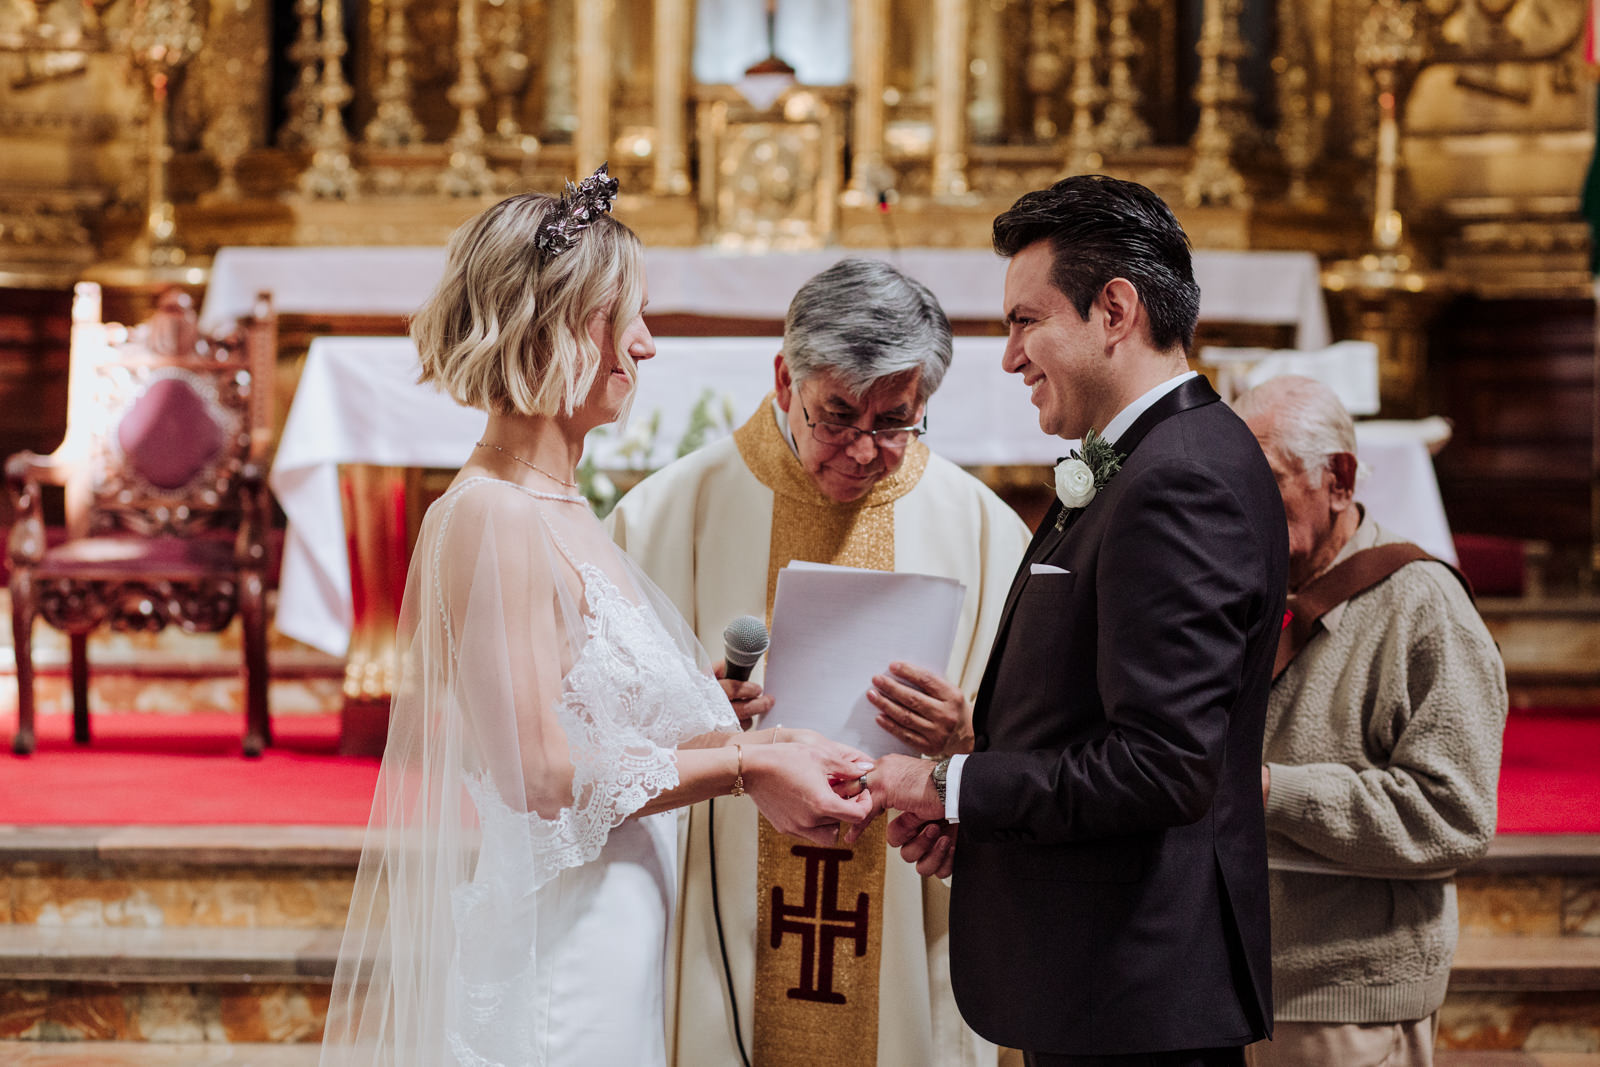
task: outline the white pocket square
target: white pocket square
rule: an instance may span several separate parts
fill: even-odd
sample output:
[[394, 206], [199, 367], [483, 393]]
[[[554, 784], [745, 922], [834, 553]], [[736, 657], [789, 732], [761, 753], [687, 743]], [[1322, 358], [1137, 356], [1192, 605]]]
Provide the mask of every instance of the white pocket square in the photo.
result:
[[1030, 574], [1070, 574], [1071, 572], [1062, 568], [1047, 564], [1037, 563], [1032, 563], [1030, 569]]

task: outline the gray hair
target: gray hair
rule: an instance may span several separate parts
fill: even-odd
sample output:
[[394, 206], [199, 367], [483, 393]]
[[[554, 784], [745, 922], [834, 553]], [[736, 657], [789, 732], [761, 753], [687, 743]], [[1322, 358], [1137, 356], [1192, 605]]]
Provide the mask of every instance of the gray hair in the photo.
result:
[[853, 395], [860, 396], [880, 378], [918, 369], [918, 398], [924, 402], [939, 386], [952, 358], [952, 331], [947, 317], [930, 290], [886, 262], [859, 258], [844, 259], [805, 282], [791, 301], [785, 321], [783, 353], [792, 378], [798, 383], [819, 372], [832, 372]]
[[1334, 391], [1326, 385], [1312, 378], [1294, 375], [1284, 375], [1269, 379], [1235, 399], [1233, 406], [1237, 414], [1248, 422], [1254, 417], [1272, 417], [1276, 441], [1281, 452], [1299, 463], [1310, 485], [1317, 486], [1331, 456], [1340, 453], [1356, 455], [1357, 449], [1353, 420]]

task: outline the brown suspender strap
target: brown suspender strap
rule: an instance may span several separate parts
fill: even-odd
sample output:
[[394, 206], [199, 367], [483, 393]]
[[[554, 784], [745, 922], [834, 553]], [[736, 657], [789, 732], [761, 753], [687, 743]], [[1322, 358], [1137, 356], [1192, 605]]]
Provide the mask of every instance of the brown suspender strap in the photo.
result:
[[[1274, 680], [1283, 672], [1314, 635], [1316, 624], [1329, 610], [1385, 580], [1407, 564], [1422, 560], [1441, 562], [1418, 546], [1408, 542], [1396, 542], [1377, 546], [1357, 552], [1311, 581], [1297, 594], [1290, 594], [1287, 604], [1289, 615], [1281, 632], [1273, 673]], [[1451, 571], [1472, 596], [1471, 584], [1452, 566]]]

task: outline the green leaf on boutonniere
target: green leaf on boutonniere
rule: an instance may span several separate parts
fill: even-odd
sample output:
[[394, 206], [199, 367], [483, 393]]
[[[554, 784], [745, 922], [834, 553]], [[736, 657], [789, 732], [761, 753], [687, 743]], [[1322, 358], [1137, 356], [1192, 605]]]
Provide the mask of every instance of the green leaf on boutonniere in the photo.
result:
[[1116, 452], [1113, 446], [1091, 428], [1085, 436], [1081, 453], [1075, 450], [1071, 454], [1085, 462], [1093, 473], [1096, 490], [1102, 489], [1119, 470], [1125, 455]]

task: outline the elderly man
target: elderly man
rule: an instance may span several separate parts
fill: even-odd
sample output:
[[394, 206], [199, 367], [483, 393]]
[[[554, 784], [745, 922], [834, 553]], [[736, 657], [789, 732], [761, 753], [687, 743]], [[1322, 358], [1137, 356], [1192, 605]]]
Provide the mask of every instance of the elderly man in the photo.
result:
[[[928, 398], [939, 386], [953, 353], [949, 323], [930, 291], [886, 263], [845, 259], [809, 280], [792, 299], [775, 368], [776, 390], [730, 439], [708, 446], [644, 480], [620, 502], [610, 518], [615, 538], [677, 604], [708, 648], [720, 650], [724, 625], [743, 613], [769, 618], [778, 570], [795, 560], [950, 576], [967, 590], [948, 674], [968, 694], [976, 691], [1012, 573], [1028, 541], [1026, 526], [994, 493], [920, 443]], [[996, 1052], [962, 1024], [950, 991], [946, 941], [948, 889], [897, 861], [887, 865], [882, 825], [856, 849], [808, 850], [804, 859], [744, 801], [724, 798], [693, 808], [683, 848], [676, 1007], [668, 1014], [674, 1062], [682, 1067], [735, 1067], [747, 1056], [763, 1064], [993, 1064]], [[958, 693], [955, 700], [927, 700], [906, 708], [879, 701], [881, 725], [931, 757], [970, 750], [973, 730]], [[929, 689], [950, 684], [897, 664], [902, 679]], [[772, 702], [765, 695], [745, 703], [743, 716], [765, 711]], [[809, 920], [790, 915], [804, 901]]]
[[1269, 705], [1262, 784], [1267, 816], [1277, 1028], [1272, 1041], [1248, 1050], [1253, 1065], [1430, 1064], [1437, 1010], [1444, 998], [1457, 937], [1456, 895], [1451, 873], [1458, 864], [1484, 854], [1494, 833], [1496, 790], [1507, 698], [1502, 661], [1461, 580], [1450, 568], [1380, 527], [1351, 499], [1358, 465], [1352, 421], [1331, 389], [1310, 379], [1281, 376], [1240, 396], [1235, 407], [1262, 444], [1283, 496], [1290, 538], [1290, 623], [1284, 628]]

